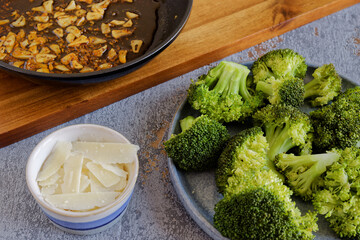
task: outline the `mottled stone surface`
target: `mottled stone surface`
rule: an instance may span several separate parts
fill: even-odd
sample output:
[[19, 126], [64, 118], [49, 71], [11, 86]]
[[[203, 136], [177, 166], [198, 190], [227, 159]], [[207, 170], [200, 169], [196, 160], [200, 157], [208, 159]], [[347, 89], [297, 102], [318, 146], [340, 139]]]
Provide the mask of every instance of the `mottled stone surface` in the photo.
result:
[[[169, 125], [179, 105], [186, 98], [186, 90], [190, 83], [190, 79], [206, 73], [214, 63], [132, 96], [89, 114], [6, 147], [0, 150], [0, 239], [210, 239], [189, 216], [178, 199], [171, 182], [167, 166], [167, 159], [161, 144], [166, 139]], [[76, 236], [62, 232], [52, 225], [37, 205], [27, 189], [25, 178], [25, 170], [27, 159], [32, 150], [41, 139], [56, 129], [78, 123], [91, 123], [103, 125], [114, 129], [122, 133], [132, 142], [138, 144], [141, 148], [139, 155], [140, 159], [140, 170], [137, 185], [127, 213], [121, 221], [109, 230], [92, 236]], [[330, 62], [334, 63], [339, 73], [356, 82], [360, 83], [360, 4], [358, 4], [258, 45], [228, 57], [225, 59], [240, 62], [245, 62], [253, 60], [270, 50], [278, 48], [291, 48], [303, 55], [309, 63], [319, 65]], [[320, 239], [329, 239], [326, 236]]]

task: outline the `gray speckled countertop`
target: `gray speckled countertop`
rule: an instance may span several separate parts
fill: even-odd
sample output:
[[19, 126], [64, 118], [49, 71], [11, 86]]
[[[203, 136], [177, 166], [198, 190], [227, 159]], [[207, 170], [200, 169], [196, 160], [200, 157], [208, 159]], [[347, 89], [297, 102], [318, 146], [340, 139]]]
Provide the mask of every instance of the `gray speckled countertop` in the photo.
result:
[[[207, 72], [211, 65], [209, 65], [122, 100], [91, 113], [6, 147], [0, 149], [0, 239], [155, 239], [210, 239], [188, 215], [178, 198], [171, 183], [167, 163], [167, 158], [161, 143], [166, 139], [169, 126], [178, 107], [185, 98], [187, 89], [191, 79]], [[140, 167], [139, 177], [132, 200], [126, 213], [122, 220], [113, 227], [101, 233], [89, 236], [78, 236], [65, 233], [53, 226], [37, 205], [27, 189], [25, 178], [25, 168], [28, 156], [39, 141], [54, 130], [78, 123], [92, 123], [106, 126], [120, 132], [132, 142], [139, 145], [141, 149], [139, 153]], [[360, 84], [360, 4], [353, 6], [248, 49], [230, 56], [225, 59], [240, 62], [252, 61], [271, 49], [281, 48], [291, 48], [303, 55], [309, 63], [319, 65], [332, 62], [340, 74]]]

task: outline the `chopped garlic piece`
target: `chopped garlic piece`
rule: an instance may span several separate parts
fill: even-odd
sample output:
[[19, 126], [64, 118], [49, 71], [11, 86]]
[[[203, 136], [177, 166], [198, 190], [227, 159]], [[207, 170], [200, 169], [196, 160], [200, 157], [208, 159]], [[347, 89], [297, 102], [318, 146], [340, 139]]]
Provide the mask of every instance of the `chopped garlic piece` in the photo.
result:
[[138, 14], [131, 12], [127, 11], [126, 14], [126, 16], [130, 19], [138, 18], [140, 16]]
[[19, 47], [17, 47], [17, 49], [16, 47], [12, 53], [12, 55], [14, 58], [26, 60], [31, 58], [32, 57], [33, 57], [32, 53], [29, 51]]
[[69, 26], [70, 25], [74, 24], [76, 22], [77, 18], [76, 16], [68, 15], [62, 15], [64, 16], [59, 16], [57, 20], [58, 25], [63, 28], [65, 28]]
[[51, 0], [49, 0], [44, 2], [43, 1], [44, 12], [48, 13], [52, 13], [53, 11], [53, 2], [55, 1]]
[[68, 47], [73, 47], [78, 46], [82, 44], [86, 44], [89, 43], [89, 39], [84, 35], [81, 35], [80, 37], [76, 39], [72, 42], [69, 45], [68, 43]]
[[103, 34], [107, 34], [111, 32], [111, 30], [109, 24], [102, 23], [101, 26], [101, 30]]
[[55, 69], [65, 72], [66, 72], [70, 71], [70, 69], [63, 65], [57, 65], [56, 64]]
[[86, 14], [86, 18], [88, 21], [99, 20], [103, 18], [104, 13], [94, 12], [89, 12]]
[[42, 54], [40, 53], [35, 56], [36, 62], [41, 63], [47, 63], [55, 59], [58, 56], [51, 54]]
[[107, 45], [102, 46], [101, 48], [94, 50], [93, 51], [93, 55], [97, 57], [101, 57], [106, 51], [107, 49]]
[[35, 21], [45, 23], [49, 21], [49, 16], [47, 15], [43, 16], [35, 16], [34, 19]]
[[95, 69], [85, 66], [81, 71], [80, 69], [80, 73], [82, 73], [93, 72], [94, 70]]
[[37, 24], [37, 29], [38, 31], [42, 31], [46, 29], [47, 28], [51, 27], [53, 24], [54, 23], [41, 23]]
[[127, 59], [126, 61], [127, 51], [128, 50], [120, 50], [119, 53], [119, 59], [120, 63], [126, 63]]
[[59, 46], [60, 45], [54, 44], [52, 44], [49, 46], [52, 51], [56, 54], [59, 55], [61, 54], [61, 50]]
[[7, 19], [3, 19], [5, 20], [0, 20], [0, 25], [4, 25], [9, 23], [10, 21]]
[[120, 20], [112, 20], [110, 23], [111, 25], [120, 26], [126, 23], [124, 22], [126, 21]]
[[112, 30], [112, 36], [117, 39], [121, 37], [127, 36], [132, 34], [133, 32], [133, 30], [127, 29], [121, 29], [117, 30]]
[[129, 20], [125, 23], [124, 22], [123, 27], [132, 27], [133, 25], [133, 23], [131, 19]]
[[21, 27], [25, 26], [26, 22], [26, 20], [24, 16], [23, 15], [19, 17], [16, 21], [12, 22], [12, 26], [17, 27]]
[[71, 0], [67, 7], [66, 6], [65, 11], [69, 11], [76, 10], [76, 4], [74, 0]]
[[63, 36], [63, 29], [61, 28], [57, 28], [53, 30], [53, 32], [57, 37], [62, 38]]
[[143, 41], [141, 40], [132, 40], [131, 43], [132, 50], [134, 53], [138, 53], [139, 52], [141, 47], [143, 43]]
[[102, 70], [111, 68], [113, 65], [110, 63], [103, 63], [105, 64], [101, 64], [98, 68], [98, 70]]
[[96, 37], [91, 36], [90, 38], [89, 36], [89, 41], [90, 43], [95, 45], [98, 44], [106, 43], [106, 40]]

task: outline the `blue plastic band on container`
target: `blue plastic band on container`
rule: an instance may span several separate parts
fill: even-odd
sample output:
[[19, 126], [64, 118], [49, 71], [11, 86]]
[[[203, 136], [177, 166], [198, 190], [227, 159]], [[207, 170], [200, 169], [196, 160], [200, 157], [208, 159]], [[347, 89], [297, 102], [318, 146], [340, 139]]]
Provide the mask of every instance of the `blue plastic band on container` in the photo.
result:
[[122, 213], [126, 208], [131, 198], [132, 192], [131, 194], [127, 201], [117, 210], [113, 213], [109, 215], [108, 216], [98, 220], [89, 222], [78, 223], [63, 221], [50, 216], [49, 215], [45, 213], [50, 220], [59, 225], [62, 227], [67, 228], [73, 230], [90, 230], [98, 228], [103, 226], [111, 222], [121, 215]]

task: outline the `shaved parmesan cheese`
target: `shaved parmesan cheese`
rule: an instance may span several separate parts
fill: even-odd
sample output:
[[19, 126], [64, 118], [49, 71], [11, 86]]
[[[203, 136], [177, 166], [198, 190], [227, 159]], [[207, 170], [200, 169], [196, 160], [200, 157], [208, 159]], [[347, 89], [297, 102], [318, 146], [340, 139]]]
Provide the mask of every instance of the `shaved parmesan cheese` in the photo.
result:
[[86, 142], [73, 142], [73, 151], [78, 152], [83, 152], [85, 157], [97, 162], [110, 164], [111, 163], [130, 163], [134, 161], [136, 157], [137, 152], [140, 148], [136, 145], [125, 143], [108, 143]]
[[58, 172], [48, 178], [42, 181], [40, 181], [37, 183], [41, 186], [45, 186], [54, 185], [60, 177], [61, 177], [59, 173]]
[[105, 169], [112, 172], [113, 173], [120, 177], [124, 177], [125, 179], [127, 176], [127, 172], [121, 168], [116, 164], [117, 165], [112, 164], [100, 163], [101, 166]]
[[90, 162], [89, 161], [86, 165], [86, 166], [89, 170], [101, 183], [103, 185], [106, 187], [109, 187], [119, 182], [121, 178], [112, 172], [105, 169], [100, 165], [96, 163]]
[[59, 194], [49, 195], [45, 197], [45, 200], [55, 207], [67, 210], [81, 211], [86, 210], [92, 209], [96, 207], [102, 207], [112, 203], [119, 194], [120, 193], [114, 192], [89, 192], [87, 193], [77, 193]]
[[90, 185], [90, 180], [88, 176], [87, 175], [83, 175], [82, 173], [80, 181], [80, 187], [79, 192], [85, 192], [85, 191]]
[[71, 155], [67, 158], [64, 164], [64, 182], [61, 187], [62, 187], [62, 192], [65, 193], [78, 193], [80, 190], [80, 185], [81, 175], [83, 160], [83, 154], [79, 153], [73, 155]]
[[90, 180], [90, 186], [91, 192], [109, 192], [108, 188], [104, 187], [98, 179], [91, 173], [89, 174]]
[[69, 142], [58, 142], [55, 146], [53, 150], [50, 154], [48, 158], [46, 160], [43, 166], [41, 171], [39, 173], [37, 179], [37, 181], [41, 181], [45, 180], [56, 173], [58, 170], [63, 164], [65, 160], [70, 154], [71, 147], [71, 143]]
[[120, 177], [120, 181], [116, 184], [112, 185], [113, 186], [107, 187], [103, 186], [99, 180], [92, 174], [90, 172], [90, 180], [91, 192], [111, 192], [115, 191], [118, 192], [122, 192], [125, 188], [127, 184], [127, 179], [123, 177]]
[[128, 183], [128, 170], [135, 159], [139, 147], [133, 144], [121, 143], [74, 142], [58, 142], [54, 147], [44, 163], [41, 170], [38, 175], [37, 179], [41, 194], [48, 203], [58, 208], [71, 211], [89, 211], [107, 205], [115, 200], [124, 190]]
[[41, 190], [41, 194], [44, 195], [51, 195], [55, 193], [57, 188], [58, 188], [58, 184], [52, 184], [54, 185], [44, 186]]

